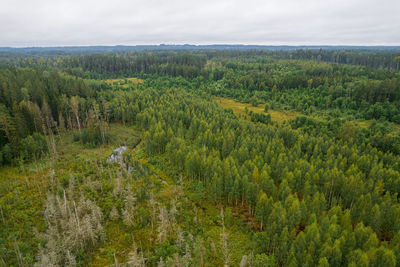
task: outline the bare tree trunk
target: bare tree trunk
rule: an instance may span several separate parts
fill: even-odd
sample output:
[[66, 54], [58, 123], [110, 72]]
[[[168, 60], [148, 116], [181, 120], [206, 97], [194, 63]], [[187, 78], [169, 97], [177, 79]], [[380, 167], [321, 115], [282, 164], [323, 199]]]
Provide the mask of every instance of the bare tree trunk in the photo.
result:
[[119, 263], [116, 257], [115, 252], [114, 254], [114, 258], [115, 266], [118, 267], [119, 265]]
[[23, 259], [21, 254], [19, 248], [17, 241], [15, 239], [14, 248], [16, 255], [18, 263], [18, 265], [19, 267], [23, 267], [24, 265]]
[[68, 115], [68, 120], [67, 118], [68, 122], [68, 126], [71, 131], [73, 128], [72, 124], [72, 120], [71, 116]]
[[78, 114], [75, 114], [75, 115], [77, 122], [79, 133], [80, 135], [81, 133], [81, 128]]
[[222, 226], [221, 238], [223, 250], [224, 262], [224, 267], [228, 267], [229, 265], [229, 254], [228, 250], [227, 235], [225, 231], [224, 219], [224, 215], [223, 208], [221, 208], [221, 212]]
[[3, 224], [5, 224], [5, 220], [2, 208], [0, 205], [0, 211], [2, 219]]

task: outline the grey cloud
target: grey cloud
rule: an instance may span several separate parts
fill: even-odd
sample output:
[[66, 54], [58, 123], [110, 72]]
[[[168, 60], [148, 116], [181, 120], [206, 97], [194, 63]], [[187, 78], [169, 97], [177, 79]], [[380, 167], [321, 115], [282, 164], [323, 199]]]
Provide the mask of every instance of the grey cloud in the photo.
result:
[[160, 1], [156, 0], [115, 0], [111, 1], [99, 0], [2, 0], [0, 4], [0, 46], [46, 46], [69, 45], [125, 45], [171, 43], [177, 44], [188, 43], [198, 44], [231, 43], [258, 44], [297, 44], [400, 45], [400, 1], [396, 0], [240, 0], [205, 0], [201, 1], [183, 0]]

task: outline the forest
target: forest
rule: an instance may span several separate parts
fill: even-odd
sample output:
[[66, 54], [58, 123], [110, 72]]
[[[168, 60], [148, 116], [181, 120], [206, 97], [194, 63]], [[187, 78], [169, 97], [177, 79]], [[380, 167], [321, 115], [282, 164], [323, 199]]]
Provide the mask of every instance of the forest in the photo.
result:
[[132, 50], [127, 47], [116, 51], [43, 52], [27, 53], [10, 50], [0, 51], [0, 266], [294, 266], [400, 266], [400, 59], [400, 49], [320, 48], [279, 49], [198, 47]]

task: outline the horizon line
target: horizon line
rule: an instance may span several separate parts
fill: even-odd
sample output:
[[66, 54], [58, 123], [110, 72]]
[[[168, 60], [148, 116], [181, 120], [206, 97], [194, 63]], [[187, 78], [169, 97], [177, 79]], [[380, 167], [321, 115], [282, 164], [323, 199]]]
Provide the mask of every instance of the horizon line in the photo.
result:
[[268, 47], [362, 47], [391, 47], [400, 48], [400, 44], [395, 44], [391, 45], [385, 44], [330, 44], [257, 44], [235, 43], [212, 43], [208, 44], [174, 43], [161, 43], [153, 44], [149, 43], [149, 44], [96, 44], [64, 45], [42, 45], [20, 46], [6, 46], [0, 45], [0, 49], [8, 48], [13, 49], [18, 49], [41, 48], [79, 48], [102, 47], [138, 47], [155, 46], [159, 47], [166, 46], [192, 46], [196, 47], [217, 46], [227, 46]]

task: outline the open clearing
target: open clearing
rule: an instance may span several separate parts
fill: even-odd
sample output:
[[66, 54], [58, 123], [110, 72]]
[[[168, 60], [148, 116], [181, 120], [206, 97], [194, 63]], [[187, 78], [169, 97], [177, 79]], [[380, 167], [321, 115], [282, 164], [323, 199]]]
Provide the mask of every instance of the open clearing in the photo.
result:
[[224, 108], [228, 108], [227, 109], [231, 108], [232, 109], [234, 113], [243, 115], [247, 116], [246, 111], [246, 106], [249, 111], [252, 111], [258, 113], [263, 113], [270, 114], [271, 116], [272, 121], [280, 123], [293, 119], [300, 115], [301, 115], [301, 113], [294, 111], [282, 111], [274, 110], [270, 109], [268, 112], [264, 112], [264, 107], [263, 105], [259, 105], [255, 107], [250, 104], [238, 102], [232, 99], [217, 97], [219, 98], [215, 98], [215, 101]]
[[142, 79], [136, 78], [120, 78], [118, 79], [108, 79], [103, 81], [106, 83], [112, 85], [120, 85], [125, 88], [129, 86], [130, 85], [140, 84], [144, 82]]

